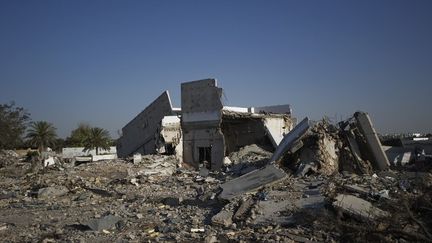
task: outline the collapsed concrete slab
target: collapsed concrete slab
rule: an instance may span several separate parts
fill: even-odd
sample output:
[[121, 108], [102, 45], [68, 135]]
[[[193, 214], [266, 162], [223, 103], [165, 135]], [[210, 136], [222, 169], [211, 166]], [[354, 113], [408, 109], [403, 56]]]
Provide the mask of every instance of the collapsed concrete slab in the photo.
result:
[[387, 212], [375, 207], [369, 202], [360, 198], [351, 195], [345, 194], [340, 194], [334, 199], [336, 199], [333, 203], [334, 207], [339, 209], [348, 214], [363, 220], [374, 220], [380, 217], [385, 217], [390, 215]]
[[[370, 173], [372, 169], [379, 170], [385, 170], [389, 169], [390, 164], [386, 155], [370, 118], [367, 113], [358, 111], [353, 116], [353, 117], [345, 121], [340, 122], [339, 125], [349, 146], [353, 159], [352, 169], [357, 172], [362, 173]], [[343, 167], [350, 167], [346, 165]]]
[[291, 149], [296, 142], [298, 140], [303, 136], [310, 127], [310, 122], [308, 118], [306, 117], [291, 131], [286, 135], [280, 143], [270, 160], [270, 162], [274, 162], [280, 159], [284, 153]]
[[370, 118], [368, 114], [364, 112], [357, 112], [353, 115], [357, 121], [358, 126], [362, 132], [366, 141], [367, 146], [369, 149], [374, 162], [374, 166], [379, 170], [387, 170], [390, 165], [387, 157], [383, 150], [379, 139], [374, 127], [373, 126]]
[[284, 137], [280, 144], [276, 149], [270, 160], [268, 165], [261, 169], [255, 170], [240, 177], [227, 182], [221, 185], [222, 191], [220, 198], [228, 200], [236, 196], [249, 191], [255, 190], [265, 185], [276, 181], [282, 179], [286, 176], [286, 173], [274, 164], [282, 157], [282, 155], [293, 147], [296, 143], [306, 132], [310, 127], [310, 123], [307, 117], [293, 129]]
[[244, 193], [259, 189], [262, 186], [279, 180], [284, 178], [287, 174], [283, 170], [278, 168], [273, 164], [269, 164], [263, 168], [253, 171], [230, 181], [226, 182], [220, 186], [222, 189], [222, 193], [218, 196], [223, 199], [228, 200]]

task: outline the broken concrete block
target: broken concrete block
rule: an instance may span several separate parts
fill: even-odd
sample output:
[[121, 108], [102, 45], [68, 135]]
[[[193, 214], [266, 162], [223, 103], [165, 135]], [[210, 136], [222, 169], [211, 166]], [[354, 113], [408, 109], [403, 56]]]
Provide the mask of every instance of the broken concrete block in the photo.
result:
[[240, 206], [235, 213], [233, 218], [235, 219], [233, 220], [239, 221], [244, 220], [246, 217], [248, 212], [253, 205], [254, 204], [254, 200], [251, 198], [250, 198], [245, 201], [242, 202]]
[[46, 167], [54, 165], [55, 163], [54, 157], [50, 156], [48, 158], [44, 160], [44, 167]]
[[54, 187], [48, 187], [39, 189], [37, 193], [38, 198], [46, 198], [44, 199], [50, 198], [62, 196], [68, 193], [69, 191], [66, 187], [62, 186], [56, 186]]
[[228, 200], [242, 194], [250, 191], [255, 190], [265, 185], [279, 180], [284, 178], [287, 174], [282, 170], [278, 168], [273, 164], [270, 164], [265, 167], [251, 172], [234, 179], [230, 181], [226, 182], [220, 186], [223, 190], [219, 197]]
[[231, 165], [232, 163], [233, 162], [229, 159], [230, 158], [226, 156], [225, 158], [224, 156], [224, 165], [226, 166], [227, 165]]
[[136, 164], [141, 163], [142, 159], [142, 155], [138, 153], [139, 154], [134, 154], [133, 157], [133, 163]]
[[205, 229], [203, 228], [191, 228], [190, 231], [192, 233], [201, 233], [205, 232]]
[[106, 229], [108, 229], [114, 226], [121, 220], [121, 218], [113, 215], [108, 215], [106, 216], [101, 218], [95, 219], [90, 220], [83, 224], [84, 225], [88, 226], [91, 230], [96, 231], [100, 231]]
[[208, 176], [210, 171], [206, 168], [205, 167], [201, 167], [203, 168], [200, 168], [199, 175], [202, 177], [206, 177]]
[[212, 217], [212, 224], [215, 225], [219, 225], [228, 228], [233, 223], [232, 219], [233, 215], [233, 212], [225, 210], [222, 210], [222, 211]]
[[373, 159], [374, 165], [378, 170], [387, 170], [390, 165], [387, 157], [384, 152], [377, 134], [374, 127], [373, 128], [372, 122], [368, 114], [364, 112], [355, 112], [354, 116], [361, 131], [364, 136], [367, 145]]
[[344, 185], [344, 188], [352, 192], [358, 193], [362, 195], [367, 195], [371, 193], [372, 192], [368, 189], [357, 185]]
[[339, 194], [335, 199], [337, 200], [333, 202], [333, 206], [352, 216], [365, 220], [374, 220], [380, 217], [385, 217], [389, 215], [387, 212], [375, 207], [369, 202], [360, 198], [351, 195], [343, 194]]

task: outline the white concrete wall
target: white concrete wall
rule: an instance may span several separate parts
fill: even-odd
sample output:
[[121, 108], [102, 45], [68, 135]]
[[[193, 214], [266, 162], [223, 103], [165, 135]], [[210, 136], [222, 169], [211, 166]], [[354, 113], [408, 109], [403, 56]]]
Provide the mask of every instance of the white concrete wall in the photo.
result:
[[[65, 158], [73, 158], [77, 156], [83, 156], [96, 155], [96, 151], [95, 149], [88, 151], [84, 152], [84, 147], [67, 147], [62, 149], [62, 157]], [[100, 155], [105, 154], [116, 154], [117, 152], [116, 148], [117, 147], [113, 146], [108, 150], [104, 150], [100, 148], [99, 149], [99, 153]]]
[[117, 155], [115, 154], [108, 154], [106, 155], [93, 155], [92, 157], [92, 161], [108, 160], [112, 160], [117, 158]]
[[285, 119], [282, 117], [269, 117], [264, 119], [264, 125], [267, 132], [268, 136], [272, 142], [274, 147], [276, 148], [280, 143], [284, 137], [284, 135], [288, 133], [291, 129], [291, 127], [286, 124]]

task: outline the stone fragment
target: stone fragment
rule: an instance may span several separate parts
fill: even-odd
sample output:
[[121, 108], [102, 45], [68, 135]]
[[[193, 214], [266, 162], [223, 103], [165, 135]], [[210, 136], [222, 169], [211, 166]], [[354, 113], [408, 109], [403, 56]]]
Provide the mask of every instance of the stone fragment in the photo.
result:
[[203, 167], [201, 169], [200, 167], [199, 175], [202, 177], [207, 177], [209, 174], [209, 170], [207, 168]]
[[232, 221], [233, 213], [234, 212], [223, 210], [222, 210], [222, 211], [212, 217], [212, 224], [221, 226], [229, 228], [228, 227], [234, 222]]
[[112, 227], [121, 220], [121, 218], [113, 215], [108, 215], [101, 218], [95, 219], [90, 220], [83, 224], [87, 226], [92, 230], [95, 231], [99, 231], [111, 228]]
[[240, 206], [237, 210], [233, 217], [235, 221], [240, 221], [245, 219], [248, 212], [254, 203], [254, 200], [251, 198], [250, 198], [245, 201], [242, 202]]
[[376, 218], [388, 216], [389, 215], [387, 212], [380, 209], [374, 206], [369, 202], [360, 198], [351, 195], [343, 194], [339, 194], [335, 199], [337, 200], [333, 202], [333, 206], [352, 216], [365, 220], [375, 220]]
[[54, 186], [52, 187], [48, 187], [39, 189], [37, 193], [38, 198], [42, 198], [43, 199], [57, 197], [62, 196], [68, 193], [69, 191], [66, 187], [62, 186]]

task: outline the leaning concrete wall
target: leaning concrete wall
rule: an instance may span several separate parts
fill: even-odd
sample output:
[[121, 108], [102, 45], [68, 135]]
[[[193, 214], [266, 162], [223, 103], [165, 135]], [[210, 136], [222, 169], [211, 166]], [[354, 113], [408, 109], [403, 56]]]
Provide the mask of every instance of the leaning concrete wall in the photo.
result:
[[164, 116], [175, 115], [172, 106], [168, 91], [165, 91], [155, 100], [132, 120], [124, 127], [122, 129], [122, 137], [118, 140], [117, 151], [118, 157], [124, 157], [132, 155], [133, 153], [150, 154], [156, 152], [156, 133]]
[[[205, 160], [211, 159], [211, 170], [217, 170], [222, 167], [225, 151], [224, 138], [220, 127], [222, 116], [222, 110], [223, 106], [221, 100], [222, 89], [217, 87], [217, 83], [215, 79], [205, 79], [181, 84], [182, 128], [183, 134], [183, 161], [196, 167]], [[204, 150], [211, 154], [210, 158], [202, 154]]]

